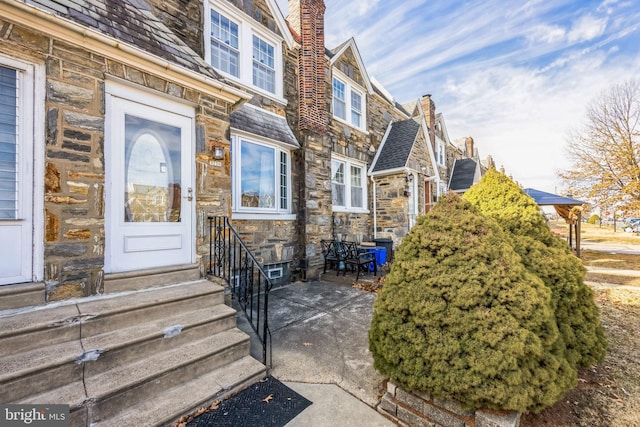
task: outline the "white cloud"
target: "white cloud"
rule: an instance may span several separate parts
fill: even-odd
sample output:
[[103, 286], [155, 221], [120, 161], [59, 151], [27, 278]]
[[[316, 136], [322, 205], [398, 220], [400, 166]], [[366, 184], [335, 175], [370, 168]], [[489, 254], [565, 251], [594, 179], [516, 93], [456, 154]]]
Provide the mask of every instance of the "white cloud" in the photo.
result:
[[611, 84], [630, 78], [640, 67], [640, 52], [632, 47], [639, 44], [640, 18], [636, 0], [604, 0], [585, 15], [584, 6], [573, 0], [534, 0], [505, 7], [502, 0], [469, 0], [463, 8], [445, 0], [404, 0], [400, 2], [326, 0], [326, 45], [331, 49], [354, 35], [370, 76], [374, 74], [399, 102], [416, 99], [424, 93], [432, 93], [438, 109], [444, 115], [451, 138], [473, 136], [482, 157], [490, 155], [523, 185], [553, 192], [559, 184], [555, 171], [570, 167], [565, 151], [565, 134], [583, 121], [588, 103]]
[[585, 15], [574, 22], [571, 29], [567, 35], [569, 42], [576, 43], [592, 40], [602, 35], [605, 31], [608, 19], [606, 18], [596, 18], [591, 15]]
[[560, 42], [564, 40], [566, 35], [566, 30], [560, 26], [541, 24], [535, 26], [531, 28], [529, 34], [527, 35], [527, 39], [530, 43], [534, 44], [540, 42], [551, 44]]

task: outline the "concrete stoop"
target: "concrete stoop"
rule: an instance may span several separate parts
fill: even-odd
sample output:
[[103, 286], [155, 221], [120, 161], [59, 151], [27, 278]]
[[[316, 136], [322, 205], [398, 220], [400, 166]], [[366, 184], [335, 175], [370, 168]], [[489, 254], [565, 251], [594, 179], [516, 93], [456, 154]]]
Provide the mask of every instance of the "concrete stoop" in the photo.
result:
[[236, 328], [236, 311], [224, 304], [223, 287], [206, 280], [194, 280], [187, 282], [122, 292], [0, 313], [0, 402], [31, 404], [70, 404], [72, 426], [149, 426], [170, 424], [180, 417], [214, 401], [231, 395], [266, 376], [266, 367], [249, 355], [249, 336]]

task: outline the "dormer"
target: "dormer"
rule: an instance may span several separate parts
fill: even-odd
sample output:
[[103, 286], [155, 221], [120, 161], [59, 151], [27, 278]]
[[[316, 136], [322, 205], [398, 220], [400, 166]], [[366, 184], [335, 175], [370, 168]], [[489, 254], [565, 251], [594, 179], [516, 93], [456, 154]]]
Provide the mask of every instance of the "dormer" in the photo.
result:
[[332, 98], [331, 115], [333, 119], [348, 125], [363, 132], [367, 132], [367, 96], [373, 94], [373, 88], [354, 39], [351, 38], [333, 51], [334, 53], [330, 61]]
[[274, 0], [267, 0], [251, 2], [214, 0], [205, 1], [204, 28], [204, 57], [207, 62], [228, 80], [236, 82], [245, 88], [285, 104], [283, 94], [283, 45], [293, 47], [293, 39], [284, 19]]

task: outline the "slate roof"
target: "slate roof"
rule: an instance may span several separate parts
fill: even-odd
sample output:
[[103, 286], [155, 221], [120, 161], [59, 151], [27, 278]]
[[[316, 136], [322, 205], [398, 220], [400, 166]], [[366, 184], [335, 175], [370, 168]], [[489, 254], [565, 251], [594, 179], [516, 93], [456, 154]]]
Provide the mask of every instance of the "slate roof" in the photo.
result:
[[375, 164], [372, 169], [372, 173], [405, 167], [421, 126], [412, 119], [402, 121], [392, 123], [389, 133], [383, 143], [383, 145]]
[[468, 190], [474, 183], [475, 172], [477, 167], [476, 161], [470, 158], [465, 158], [463, 159], [457, 159], [454, 163], [453, 169], [450, 180], [449, 189], [453, 191]]
[[586, 203], [585, 202], [554, 194], [538, 190], [528, 188], [523, 191], [534, 199], [537, 204], [541, 206], [561, 205], [572, 206], [582, 205]]
[[152, 13], [148, 4], [141, 0], [31, 0], [27, 3], [33, 6], [116, 39], [154, 55], [191, 70], [212, 78], [224, 81], [211, 67], [160, 21]]
[[273, 140], [282, 142], [295, 148], [299, 148], [300, 145], [293, 134], [291, 128], [289, 127], [285, 118], [249, 104], [245, 104], [230, 115], [230, 123], [232, 128], [247, 132]]

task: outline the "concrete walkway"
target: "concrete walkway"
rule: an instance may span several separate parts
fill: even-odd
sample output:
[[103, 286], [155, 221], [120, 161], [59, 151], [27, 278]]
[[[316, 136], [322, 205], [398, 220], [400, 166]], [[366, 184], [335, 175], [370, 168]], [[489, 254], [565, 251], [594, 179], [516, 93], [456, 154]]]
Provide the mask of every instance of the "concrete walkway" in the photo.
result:
[[[314, 403], [286, 426], [288, 427], [300, 426], [311, 427], [338, 426], [395, 426], [395, 424], [383, 416], [374, 408], [382, 395], [384, 378], [373, 367], [373, 360], [368, 348], [368, 333], [375, 294], [357, 289], [345, 284], [321, 281], [295, 283], [273, 289], [269, 296], [269, 319], [273, 345], [273, 356], [270, 374]], [[259, 358], [261, 348], [252, 341], [252, 354]], [[246, 331], [248, 327], [243, 320], [244, 315], [238, 315], [238, 326]]]
[[640, 236], [638, 239], [638, 244], [624, 243], [610, 243], [594, 242], [586, 240], [581, 240], [581, 249], [587, 249], [597, 251], [610, 253], [629, 254], [640, 254]]

